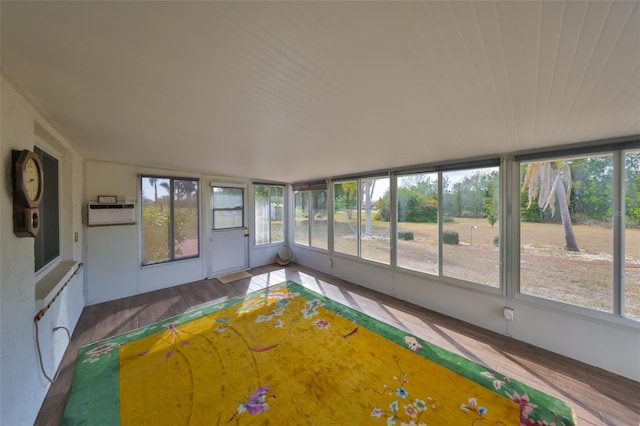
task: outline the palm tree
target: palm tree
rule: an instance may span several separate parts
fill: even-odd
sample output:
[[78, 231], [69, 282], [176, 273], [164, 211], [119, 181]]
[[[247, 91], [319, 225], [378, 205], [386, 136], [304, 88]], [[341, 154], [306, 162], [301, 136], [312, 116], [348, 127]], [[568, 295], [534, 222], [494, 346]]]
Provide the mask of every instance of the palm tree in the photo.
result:
[[158, 197], [157, 184], [158, 178], [156, 177], [150, 177], [149, 179], [149, 183], [153, 186], [154, 190], [154, 203], [157, 207]]
[[521, 190], [528, 189], [528, 198], [529, 206], [537, 197], [538, 205], [544, 211], [550, 206], [552, 217], [555, 213], [556, 198], [560, 209], [561, 219], [564, 231], [566, 246], [566, 250], [578, 252], [579, 250], [573, 229], [569, 209], [569, 200], [572, 184], [571, 170], [568, 164], [562, 161], [548, 161], [528, 164]]

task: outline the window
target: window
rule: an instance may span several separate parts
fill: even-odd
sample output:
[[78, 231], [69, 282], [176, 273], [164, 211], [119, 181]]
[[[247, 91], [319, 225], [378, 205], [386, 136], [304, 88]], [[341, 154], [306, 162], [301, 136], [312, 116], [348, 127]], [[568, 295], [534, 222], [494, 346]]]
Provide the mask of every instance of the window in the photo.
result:
[[494, 287], [500, 287], [499, 223], [499, 167], [491, 167], [446, 172], [442, 172], [442, 208], [444, 213], [442, 227], [442, 275], [449, 277]]
[[43, 195], [40, 207], [40, 229], [35, 238], [35, 271], [37, 272], [59, 257], [60, 253], [60, 218], [59, 185], [58, 160], [54, 157], [38, 147], [34, 147], [34, 152], [40, 156], [43, 169], [43, 180], [45, 183], [43, 187]]
[[398, 221], [397, 266], [431, 274], [443, 276], [494, 287], [500, 287], [499, 222], [499, 167], [483, 167], [406, 175], [397, 177], [397, 215]]
[[255, 244], [260, 245], [283, 242], [284, 240], [284, 186], [257, 184], [255, 187]]
[[384, 193], [387, 193], [389, 188], [389, 177], [381, 177], [379, 178], [365, 178], [360, 180], [360, 201], [361, 211], [359, 216], [360, 226], [360, 249], [362, 258], [388, 264], [390, 263], [390, 222], [385, 220], [379, 213], [380, 201]]
[[633, 319], [640, 320], [640, 151], [626, 153], [625, 158], [625, 196], [624, 200], [625, 206], [625, 233], [624, 238], [625, 244], [624, 261], [625, 259], [624, 278], [624, 315]]
[[384, 210], [388, 203], [389, 191], [389, 177], [373, 177], [334, 183], [334, 251], [386, 264], [390, 264], [390, 225], [389, 216], [384, 214]]
[[357, 199], [358, 199], [357, 180], [334, 183], [334, 251], [351, 255], [358, 256], [358, 223], [357, 216], [359, 211]]
[[327, 196], [326, 184], [324, 184], [325, 189], [299, 190], [294, 187], [294, 212], [295, 221], [294, 225], [295, 231], [294, 236], [294, 240], [296, 244], [304, 245], [324, 249], [328, 249]]
[[398, 232], [397, 239], [397, 265], [404, 268], [437, 275], [439, 271], [439, 252], [440, 240], [438, 222], [439, 191], [438, 186], [438, 173], [424, 173], [397, 177], [397, 228]]
[[296, 244], [310, 246], [310, 219], [309, 200], [310, 196], [309, 191], [294, 191], [294, 240]]
[[193, 179], [151, 176], [142, 176], [141, 181], [142, 190], [143, 250], [143, 265], [153, 264], [199, 256], [199, 222], [198, 179]]
[[244, 189], [235, 187], [219, 187], [213, 187], [213, 229], [218, 230], [240, 228], [244, 226]]
[[614, 246], [614, 194], [617, 189], [614, 184], [614, 154], [606, 154], [564, 158], [543, 158], [520, 163], [521, 212], [520, 217], [520, 293], [609, 313], [614, 312]]

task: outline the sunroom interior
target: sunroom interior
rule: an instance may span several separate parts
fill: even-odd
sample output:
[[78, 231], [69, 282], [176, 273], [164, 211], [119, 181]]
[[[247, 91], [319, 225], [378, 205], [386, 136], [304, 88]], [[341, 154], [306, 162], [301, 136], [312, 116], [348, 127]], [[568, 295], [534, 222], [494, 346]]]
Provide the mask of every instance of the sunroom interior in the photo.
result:
[[[73, 331], [85, 307], [272, 264], [282, 246], [291, 249], [293, 263], [589, 365], [635, 383], [640, 382], [640, 7], [638, 2], [304, 2], [4, 2], [0, 4], [2, 67], [0, 142], [4, 178], [0, 209], [0, 295], [1, 425], [32, 424], [51, 385], [44, 372], [56, 372], [70, 341], [59, 329]], [[37, 151], [44, 164], [43, 224], [35, 239], [13, 233], [12, 151]], [[92, 223], [107, 204], [134, 206], [130, 223]]]

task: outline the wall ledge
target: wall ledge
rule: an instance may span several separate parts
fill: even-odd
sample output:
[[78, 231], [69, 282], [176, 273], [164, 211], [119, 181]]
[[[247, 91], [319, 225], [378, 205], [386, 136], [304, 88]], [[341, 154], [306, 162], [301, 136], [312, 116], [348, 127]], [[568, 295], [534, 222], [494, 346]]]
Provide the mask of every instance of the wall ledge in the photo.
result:
[[35, 290], [36, 308], [36, 312], [40, 311], [50, 304], [54, 300], [58, 293], [62, 288], [81, 266], [81, 262], [75, 261], [62, 261], [55, 267], [44, 275], [36, 284]]

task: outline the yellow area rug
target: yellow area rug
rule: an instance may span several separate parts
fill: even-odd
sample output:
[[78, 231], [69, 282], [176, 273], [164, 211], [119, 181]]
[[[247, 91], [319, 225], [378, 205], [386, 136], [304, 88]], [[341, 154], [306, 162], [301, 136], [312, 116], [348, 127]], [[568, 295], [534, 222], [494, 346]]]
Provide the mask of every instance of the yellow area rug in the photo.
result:
[[575, 424], [572, 409], [564, 402], [440, 348], [289, 281], [251, 294], [231, 299], [82, 348], [80, 352], [62, 424], [187, 425], [246, 424], [275, 425], [486, 425]]
[[217, 280], [224, 284], [236, 281], [242, 279], [252, 277], [251, 273], [244, 271], [240, 271], [242, 272], [238, 272], [216, 277]]

